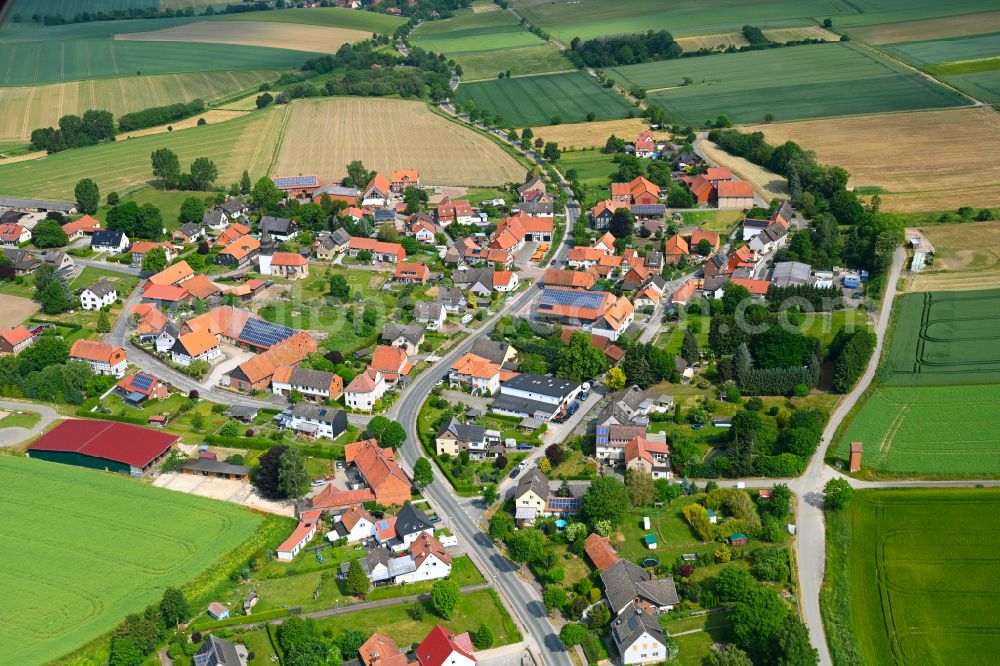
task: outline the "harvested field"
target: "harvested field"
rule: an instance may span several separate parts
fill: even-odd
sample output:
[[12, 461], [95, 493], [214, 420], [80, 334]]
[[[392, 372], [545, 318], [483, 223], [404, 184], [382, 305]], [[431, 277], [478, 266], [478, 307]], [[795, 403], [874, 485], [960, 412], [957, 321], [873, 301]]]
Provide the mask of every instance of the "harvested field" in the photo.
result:
[[[1000, 269], [986, 269], [970, 272], [927, 272], [923, 271], [907, 279], [906, 290], [914, 292], [943, 291], [965, 291], [986, 288], [1000, 288]], [[986, 254], [996, 258], [991, 250], [984, 253], [972, 252], [977, 255]]]
[[9, 295], [0, 295], [0, 328], [13, 328], [18, 326], [39, 309], [39, 304], [30, 299]]
[[280, 106], [226, 122], [109, 143], [57, 153], [40, 159], [0, 165], [0, 193], [7, 195], [72, 200], [74, 186], [81, 173], [89, 173], [103, 192], [116, 191], [123, 194], [144, 186], [151, 180], [150, 153], [163, 146], [176, 151], [184, 170], [197, 157], [208, 156], [217, 164], [219, 184], [237, 182], [244, 169], [248, 170], [253, 180], [265, 175], [276, 151], [286, 107]]
[[86, 80], [40, 86], [20, 87], [0, 87], [0, 140], [28, 140], [33, 129], [41, 127], [55, 126], [59, 118], [67, 114], [80, 114], [89, 109], [101, 109], [111, 111], [114, 116], [151, 107], [200, 99], [208, 102], [246, 90], [256, 90], [262, 82], [276, 79], [282, 73], [277, 70], [208, 72]]
[[[752, 126], [745, 130], [763, 132], [769, 143], [778, 144], [791, 140], [814, 152], [821, 163], [842, 166], [851, 173], [850, 186], [880, 186], [891, 194], [881, 195], [883, 209], [900, 212], [953, 210], [963, 205], [982, 207], [1000, 205], [1000, 163], [981, 157], [1000, 151], [1000, 113], [988, 108], [951, 110], [868, 116]], [[976, 182], [971, 184], [969, 178], [974, 172]], [[933, 154], [933, 169], [927, 162]]]
[[781, 199], [790, 199], [790, 194], [787, 179], [745, 159], [731, 154], [721, 149], [714, 143], [706, 139], [700, 141], [699, 145], [706, 158], [717, 164], [728, 168], [736, 175], [752, 184], [757, 195], [766, 201], [776, 198]]
[[641, 131], [648, 129], [647, 122], [637, 119], [626, 119], [543, 126], [533, 128], [534, 136], [540, 136], [546, 141], [556, 141], [561, 148], [568, 150], [600, 147], [604, 146], [609, 136], [613, 134], [628, 141], [634, 140], [636, 135]]
[[[137, 130], [128, 134], [127, 138], [134, 138], [195, 127], [200, 119], [204, 119], [207, 124], [217, 124], [242, 117], [250, 113], [249, 111], [211, 109], [200, 114], [169, 124]], [[173, 130], [167, 130], [169, 126]]]
[[907, 279], [907, 291], [953, 291], [1000, 287], [1000, 222], [976, 222], [959, 226], [947, 224], [919, 227], [919, 231], [935, 248], [934, 264]]
[[418, 168], [423, 182], [446, 185], [492, 185], [522, 178], [524, 168], [489, 139], [435, 114], [423, 102], [370, 98], [332, 98], [321, 100], [302, 100], [291, 104], [291, 115], [273, 174], [317, 174], [321, 179], [330, 180], [344, 177], [348, 162], [362, 159], [368, 168], [386, 172], [402, 168]]
[[858, 27], [848, 30], [853, 39], [873, 44], [885, 44], [981, 34], [1000, 30], [1000, 11], [991, 11], [955, 16]]
[[344, 44], [358, 42], [372, 37], [370, 32], [342, 28], [283, 23], [248, 22], [239, 25], [239, 30], [223, 30], [218, 23], [207, 21], [152, 31], [121, 34], [115, 36], [115, 40], [138, 41], [157, 41], [211, 43], [266, 47], [312, 52], [333, 54]]
[[355, 10], [333, 7], [313, 7], [305, 10], [299, 9], [287, 9], [262, 12], [249, 12], [220, 16], [217, 20], [247, 22], [273, 22], [312, 25], [342, 28], [389, 35], [398, 27], [406, 22], [404, 18], [382, 13]]
[[810, 39], [818, 39], [826, 41], [840, 41], [840, 35], [831, 32], [819, 26], [806, 26], [800, 27], [769, 29], [763, 29], [764, 36], [772, 41], [780, 43]]
[[741, 31], [737, 31], [732, 32], [682, 37], [675, 39], [685, 52], [698, 51], [702, 49], [724, 49], [730, 46], [740, 47], [749, 45], [749, 42]]

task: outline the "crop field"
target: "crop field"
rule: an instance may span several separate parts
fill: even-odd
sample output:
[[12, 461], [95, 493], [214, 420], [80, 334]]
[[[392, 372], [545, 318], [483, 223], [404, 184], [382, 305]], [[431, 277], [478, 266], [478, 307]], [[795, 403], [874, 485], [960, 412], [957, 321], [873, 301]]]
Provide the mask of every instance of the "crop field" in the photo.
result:
[[843, 515], [835, 516], [836, 526], [844, 535], [828, 541], [826, 594], [843, 598], [849, 635], [838, 638], [854, 646], [860, 663], [912, 666], [927, 664], [958, 664], [981, 665], [993, 663], [1000, 647], [1000, 619], [997, 615], [996, 598], [1000, 585], [996, 572], [996, 513], [1000, 508], [1000, 493], [995, 489], [883, 489], [859, 491]]
[[236, 70], [289, 69], [297, 67], [309, 57], [301, 51], [223, 44], [172, 42], [143, 42], [95, 38], [40, 41], [18, 43], [8, 42], [0, 43], [0, 85], [30, 85], [83, 79], [128, 76], [140, 72], [144, 74]]
[[894, 330], [881, 371], [882, 383], [890, 385], [936, 385], [983, 384], [1000, 381], [1000, 344], [1000, 289], [952, 292], [927, 292], [902, 295], [894, 315]]
[[977, 35], [1000, 30], [1000, 10], [947, 17], [859, 27], [851, 29], [849, 33], [851, 38], [872, 44], [888, 44], [973, 35]]
[[978, 13], [996, 10], [996, 3], [992, 0], [954, 0], [947, 2], [940, 2], [936, 0], [850, 0], [850, 5], [860, 13], [848, 13], [833, 17], [834, 27], [839, 30], [848, 27], [867, 26]]
[[1000, 32], [994, 33], [896, 44], [889, 46], [887, 50], [907, 61], [917, 65], [931, 65], [939, 63], [980, 59], [1000, 55]]
[[415, 31], [411, 38], [415, 45], [428, 50], [444, 53], [461, 65], [463, 82], [496, 78], [500, 72], [509, 71], [514, 76], [572, 69], [572, 64], [557, 48], [525, 30], [509, 12], [493, 11], [489, 12], [469, 12], [441, 21], [427, 22]]
[[858, 46], [848, 43], [832, 43], [648, 63], [607, 69], [607, 73], [627, 88], [637, 86], [647, 90], [650, 101], [661, 106], [681, 122], [700, 123], [724, 114], [737, 123], [761, 122], [769, 112], [777, 120], [782, 120], [959, 106], [966, 103], [960, 96]]
[[991, 104], [1000, 103], [1000, 66], [990, 71], [946, 77], [946, 81], [957, 88], [979, 100]]
[[395, 29], [407, 21], [403, 18], [380, 13], [337, 8], [309, 8], [307, 9], [289, 9], [261, 12], [251, 12], [221, 16], [216, 20], [254, 22], [277, 22], [334, 27], [364, 31], [369, 33], [392, 34]]
[[[768, 142], [775, 145], [791, 140], [816, 153], [819, 163], [840, 165], [851, 174], [849, 186], [878, 186], [890, 193], [881, 195], [883, 210], [900, 212], [953, 210], [963, 205], [982, 207], [1000, 205], [1000, 165], [981, 157], [1000, 151], [1000, 113], [988, 108], [964, 109], [830, 119], [752, 126], [745, 130], [763, 132]], [[928, 168], [928, 155], [933, 155], [933, 168]], [[975, 183], [968, 180], [971, 173], [976, 173]]]
[[371, 32], [334, 27], [272, 22], [248, 22], [240, 25], [238, 30], [225, 30], [215, 21], [203, 21], [154, 31], [139, 32], [116, 35], [115, 39], [125, 41], [154, 41], [227, 44], [233, 45], [254, 46], [333, 54], [344, 44], [362, 41], [371, 38]]
[[19, 13], [23, 16], [27, 17], [37, 13], [44, 15], [60, 14], [69, 19], [81, 12], [87, 11], [91, 12], [136, 9], [144, 9], [148, 7], [156, 7], [162, 9], [182, 9], [193, 8], [197, 9], [211, 5], [219, 5], [218, 0], [16, 0], [15, 5], [10, 13]]
[[184, 102], [200, 98], [207, 102], [245, 90], [256, 90], [262, 82], [275, 80], [281, 73], [276, 70], [257, 71], [209, 72], [87, 80], [40, 86], [0, 87], [0, 141], [28, 140], [32, 130], [41, 127], [56, 126], [59, 118], [66, 114], [80, 114], [89, 109], [101, 109], [111, 111], [116, 118], [125, 113], [178, 102]]
[[540, 136], [546, 141], [555, 141], [560, 147], [568, 150], [601, 147], [605, 145], [608, 138], [613, 135], [628, 141], [633, 141], [639, 132], [648, 129], [647, 123], [640, 118], [590, 122], [541, 126], [532, 128], [536, 137]]
[[226, 185], [237, 181], [245, 168], [254, 180], [265, 175], [276, 151], [286, 107], [276, 107], [268, 111], [221, 123], [130, 139], [57, 153], [40, 159], [0, 165], [0, 193], [15, 196], [40, 197], [72, 201], [74, 184], [85, 174], [96, 181], [102, 194], [113, 191], [123, 194], [146, 185], [152, 179], [150, 155], [153, 150], [164, 147], [174, 150], [180, 159], [182, 169], [186, 170], [195, 158], [206, 155], [216, 163], [219, 173], [217, 182]]
[[[0, 651], [7, 663], [31, 664], [49, 662], [107, 632], [127, 614], [139, 611], [162, 595], [164, 587], [181, 585], [194, 578], [250, 536], [261, 518], [232, 504], [161, 490], [133, 479], [65, 465], [7, 456], [0, 458], [0, 486], [5, 518], [0, 538], [6, 565], [0, 573], [5, 593], [0, 601], [5, 630], [0, 633]], [[58, 508], [51, 506], [52, 498], [58, 498]]]
[[[676, 41], [687, 52], [697, 51], [702, 49], [723, 50], [730, 46], [739, 47], [748, 46], [749, 42], [741, 31], [732, 31], [723, 33], [677, 37]], [[801, 27], [768, 29], [762, 31], [769, 40], [780, 43], [809, 39], [821, 39], [827, 41], [839, 41], [840, 36], [819, 26], [814, 25]]]
[[790, 192], [786, 178], [750, 161], [722, 150], [714, 143], [705, 139], [699, 145], [705, 156], [714, 162], [729, 169], [740, 178], [752, 184], [756, 193], [767, 202], [775, 198], [786, 200], [790, 198]]
[[975, 224], [963, 225], [959, 233], [953, 225], [930, 225], [919, 228], [919, 232], [935, 247], [934, 264], [907, 279], [907, 291], [940, 291], [1000, 288], [1000, 222], [976, 222]]
[[585, 122], [589, 113], [593, 113], [595, 121], [629, 117], [637, 112], [624, 98], [601, 86], [594, 78], [583, 72], [568, 73], [489, 81], [460, 86], [456, 95], [456, 101], [462, 104], [472, 100], [480, 109], [488, 109], [502, 116], [505, 124], [522, 127], [550, 124], [555, 117], [562, 123]]
[[344, 177], [348, 162], [362, 159], [368, 168], [387, 173], [400, 168], [419, 169], [422, 181], [437, 185], [492, 185], [519, 179], [525, 169], [515, 160], [490, 140], [434, 113], [422, 102], [371, 98], [331, 98], [297, 101], [291, 105], [291, 115], [272, 175], [317, 174], [322, 181]]

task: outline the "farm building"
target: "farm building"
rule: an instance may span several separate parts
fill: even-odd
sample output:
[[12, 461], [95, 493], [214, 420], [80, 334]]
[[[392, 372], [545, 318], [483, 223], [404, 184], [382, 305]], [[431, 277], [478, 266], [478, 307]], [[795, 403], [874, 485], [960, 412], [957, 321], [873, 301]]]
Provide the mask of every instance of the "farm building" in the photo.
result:
[[177, 436], [124, 423], [71, 419], [63, 422], [28, 446], [27, 455], [32, 458], [96, 469], [130, 474], [134, 476], [142, 476], [168, 456], [178, 438]]
[[302, 513], [299, 524], [288, 538], [276, 549], [277, 559], [283, 561], [291, 561], [314, 536], [322, 513], [322, 509], [314, 509]]
[[200, 457], [186, 461], [182, 468], [182, 473], [193, 475], [242, 481], [248, 481], [250, 468], [246, 466], [232, 464], [212, 458]]
[[65, 215], [71, 215], [77, 213], [77, 208], [75, 204], [43, 200], [23, 199], [3, 197], [0, 200], [0, 211], [35, 212], [47, 212], [54, 211], [62, 213]]

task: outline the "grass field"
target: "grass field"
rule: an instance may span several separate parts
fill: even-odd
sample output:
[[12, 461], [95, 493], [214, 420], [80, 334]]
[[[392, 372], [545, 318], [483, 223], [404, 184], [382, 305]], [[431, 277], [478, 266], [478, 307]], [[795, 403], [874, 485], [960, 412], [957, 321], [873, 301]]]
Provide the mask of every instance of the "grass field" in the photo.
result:
[[305, 9], [290, 9], [262, 12], [254, 12], [226, 15], [217, 20], [253, 22], [279, 22], [334, 27], [364, 31], [369, 33], [392, 34], [396, 28], [405, 23], [405, 19], [381, 13], [335, 8], [311, 8]]
[[[742, 30], [721, 33], [678, 37], [676, 41], [687, 52], [694, 52], [702, 49], [723, 50], [731, 46], [739, 48], [750, 45]], [[765, 36], [772, 41], [779, 43], [809, 39], [820, 39], [828, 41], [839, 41], [839, 36], [819, 26], [814, 26], [768, 29], [763, 31]]]
[[977, 99], [990, 104], [1000, 103], [1000, 67], [993, 66], [1000, 65], [1000, 61], [992, 60], [993, 69], [973, 73], [949, 76], [945, 80], [950, 84]]
[[851, 29], [848, 34], [854, 39], [873, 44], [886, 44], [982, 34], [987, 32], [1000, 31], [1000, 11], [992, 11], [931, 19], [905, 21], [881, 25], [863, 26]]
[[1000, 31], [996, 33], [903, 43], [890, 46], [887, 50], [907, 61], [917, 65], [929, 65], [948, 62], [980, 59], [1000, 54]]
[[[928, 210], [953, 210], [963, 205], [982, 207], [1000, 204], [1000, 164], [981, 158], [1000, 149], [1000, 113], [988, 108], [976, 108], [759, 125], [746, 130], [763, 132], [769, 143], [776, 145], [792, 140], [815, 152], [819, 163], [840, 165], [851, 173], [850, 186], [879, 186], [891, 194], [881, 194], [883, 210], [905, 212]], [[933, 155], [933, 168], [928, 168], [928, 155]], [[975, 183], [969, 180], [970, 173], [975, 173]]]
[[[966, 102], [958, 95], [856, 45], [848, 43], [831, 43], [649, 63], [608, 69], [608, 74], [627, 88], [637, 86], [647, 90], [649, 101], [659, 105], [681, 122], [701, 123], [725, 114], [735, 123], [761, 122], [768, 113], [781, 120], [959, 106]], [[683, 84], [686, 77], [694, 81], [688, 85]]]
[[502, 116], [505, 124], [521, 127], [551, 124], [583, 122], [591, 112], [596, 120], [605, 120], [629, 117], [638, 112], [625, 99], [600, 85], [594, 78], [583, 72], [568, 73], [490, 81], [459, 86], [456, 96], [457, 103], [474, 102], [480, 109], [488, 109]]
[[567, 151], [561, 154], [560, 165], [562, 171], [575, 170], [581, 183], [585, 185], [607, 185], [618, 167], [612, 161], [613, 155], [603, 153], [595, 148], [583, 150]]
[[37, 0], [16, 0], [12, 13], [19, 13], [23, 16], [28, 17], [35, 13], [46, 14], [60, 14], [69, 19], [81, 12], [88, 11], [105, 11], [135, 9], [144, 9], [150, 7], [156, 7], [162, 9], [176, 9], [199, 8], [220, 3], [216, 0]]
[[[5, 528], [0, 536], [7, 564], [0, 573], [5, 592], [0, 604], [5, 626], [0, 638], [0, 651], [9, 663], [45, 663], [73, 650], [113, 628], [127, 613], [137, 612], [160, 597], [165, 586], [185, 584], [251, 535], [261, 518], [234, 505], [162, 490], [135, 480], [75, 467], [8, 456], [0, 458], [0, 486], [5, 508]], [[59, 498], [59, 510], [38, 511], [40, 506], [49, 504], [54, 496]]]
[[273, 22], [246, 22], [239, 25], [239, 30], [224, 30], [218, 22], [204, 21], [160, 30], [125, 34], [116, 36], [116, 40], [139, 41], [158, 41], [226, 44], [265, 47], [334, 54], [344, 44], [362, 41], [371, 38], [371, 32], [345, 28]]
[[0, 85], [10, 86], [42, 84], [84, 79], [128, 76], [140, 72], [144, 74], [209, 71], [278, 69], [299, 67], [309, 56], [301, 51], [261, 47], [203, 43], [122, 41], [105, 38], [92, 38], [0, 43]]
[[458, 14], [452, 18], [424, 23], [410, 37], [415, 45], [428, 50], [444, 53], [461, 65], [463, 82], [496, 78], [500, 72], [510, 71], [513, 76], [571, 69], [572, 65], [554, 45], [545, 42], [535, 35], [525, 30], [511, 13], [503, 11], [478, 12], [469, 10]]
[[628, 141], [632, 141], [640, 131], [648, 129], [647, 123], [639, 118], [541, 126], [532, 128], [535, 136], [540, 136], [546, 141], [554, 141], [562, 148], [568, 150], [574, 149], [599, 148], [604, 146], [609, 136], [613, 134]]
[[247, 168], [253, 180], [265, 175], [275, 152], [286, 107], [277, 108], [215, 125], [209, 125], [57, 153], [41, 159], [0, 165], [0, 193], [18, 196], [72, 200], [75, 183], [85, 174], [96, 181], [102, 194], [114, 191], [124, 194], [144, 186], [152, 179], [150, 153], [164, 146], [176, 152], [185, 170], [196, 157], [207, 156], [215, 162], [219, 172], [218, 183], [224, 185], [237, 182], [243, 170]]
[[438, 185], [492, 185], [522, 178], [524, 170], [515, 160], [490, 140], [435, 114], [423, 102], [370, 98], [328, 98], [330, 99], [296, 101], [291, 107], [291, 115], [272, 175], [317, 174], [323, 181], [344, 177], [348, 162], [362, 159], [367, 167], [387, 173], [395, 169], [418, 168], [423, 182]]
[[0, 419], [0, 428], [5, 428], [16, 427], [28, 429], [32, 428], [41, 418], [39, 414], [32, 412], [24, 412], [18, 413], [8, 413], [8, 415]]
[[147, 76], [138, 76], [70, 82], [40, 86], [0, 87], [0, 141], [28, 140], [33, 129], [41, 127], [56, 126], [59, 118], [67, 114], [80, 114], [89, 109], [101, 109], [110, 111], [117, 117], [124, 113], [200, 98], [208, 102], [245, 90], [257, 89], [262, 82], [275, 80], [281, 73], [277, 70], [208, 72]]
[[846, 644], [855, 657], [838, 663], [918, 665], [929, 664], [991, 664], [1000, 648], [1000, 622], [996, 610], [996, 514], [1000, 506], [1000, 493], [995, 489], [860, 490], [847, 510], [833, 516], [828, 533], [826, 577], [822, 592], [825, 622], [832, 645]]

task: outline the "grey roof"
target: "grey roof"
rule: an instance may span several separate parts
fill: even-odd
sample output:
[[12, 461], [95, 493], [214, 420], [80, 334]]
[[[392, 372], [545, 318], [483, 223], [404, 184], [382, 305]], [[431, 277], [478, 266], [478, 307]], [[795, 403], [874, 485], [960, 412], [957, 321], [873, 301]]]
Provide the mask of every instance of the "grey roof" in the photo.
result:
[[226, 222], [226, 217], [223, 210], [220, 207], [204, 212], [202, 220], [202, 224], [208, 226], [218, 226]]
[[612, 629], [616, 643], [626, 650], [646, 632], [665, 646], [666, 643], [664, 632], [657, 620], [649, 614], [644, 613], [633, 607], [631, 607], [616, 619]]
[[103, 298], [111, 293], [116, 292], [116, 288], [106, 278], [102, 277], [101, 279], [86, 289], [86, 291], [89, 291], [99, 298]]
[[543, 190], [547, 188], [541, 178], [536, 176], [537, 177], [533, 177], [517, 188], [519, 194], [523, 192], [534, 188], [539, 185], [540, 185]]
[[710, 262], [718, 268], [725, 268], [728, 263], [728, 257], [726, 253], [721, 251], [717, 252], [710, 257], [708, 261]]
[[397, 535], [401, 537], [412, 534], [416, 534], [427, 529], [433, 530], [433, 525], [425, 513], [408, 502], [402, 508], [399, 512], [396, 517], [395, 527]]
[[237, 214], [249, 208], [248, 205], [242, 200], [238, 198], [232, 198], [222, 204], [221, 208], [230, 214]]
[[776, 222], [771, 224], [762, 231], [760, 235], [769, 242], [773, 242], [779, 240], [788, 234], [787, 227], [780, 223]]
[[496, 411], [501, 411], [533, 417], [540, 414], [546, 419], [550, 417], [558, 410], [558, 406], [551, 403], [508, 395], [502, 394], [495, 398], [490, 408]]
[[314, 198], [320, 198], [325, 194], [332, 196], [357, 197], [359, 194], [359, 189], [339, 185], [327, 184], [329, 185], [323, 185], [313, 191], [312, 196]]
[[779, 216], [787, 220], [791, 220], [794, 214], [793, 209], [789, 201], [784, 201], [781, 205], [775, 212], [772, 216], [772, 219], [777, 219]]
[[624, 405], [633, 411], [637, 410], [643, 403], [648, 401], [657, 395], [655, 392], [648, 389], [643, 389], [637, 386], [633, 385], [624, 389], [611, 396], [612, 404], [620, 404]]
[[226, 462], [213, 459], [200, 458], [189, 460], [183, 464], [183, 468], [199, 472], [207, 472], [219, 474], [228, 474], [240, 476], [245, 476], [249, 474], [250, 468], [247, 466], [231, 464]]
[[465, 306], [465, 296], [461, 289], [454, 287], [440, 287], [438, 291], [438, 300], [447, 306]]
[[661, 252], [657, 250], [648, 251], [645, 257], [645, 263], [647, 266], [654, 265], [662, 265], [663, 261], [663, 256]]
[[494, 281], [495, 270], [492, 268], [470, 268], [472, 269], [455, 271], [452, 276], [453, 283], [457, 286], [462, 285], [473, 286], [478, 282], [487, 288], [492, 289]]
[[233, 417], [246, 419], [255, 418], [259, 411], [257, 407], [242, 405], [231, 405], [224, 413], [224, 415]]
[[334, 373], [306, 368], [298, 367], [293, 367], [289, 383], [295, 386], [302, 386], [318, 390], [328, 390], [334, 377]]
[[515, 494], [515, 499], [519, 498], [531, 490], [538, 496], [543, 499], [547, 498], [549, 494], [548, 478], [545, 475], [539, 468], [534, 467], [525, 475], [519, 480]]
[[109, 230], [98, 230], [93, 233], [91, 241], [91, 246], [100, 246], [107, 245], [116, 246], [120, 245], [125, 234], [121, 231]]
[[19, 208], [34, 209], [50, 211], [57, 211], [69, 213], [76, 209], [76, 204], [46, 200], [25, 199], [0, 197], [0, 208], [7, 208], [14, 209]]
[[666, 207], [664, 204], [636, 204], [631, 207], [633, 214], [637, 216], [643, 215], [650, 216], [661, 216], [665, 215]]
[[289, 219], [273, 217], [274, 216], [263, 216], [260, 221], [259, 228], [261, 232], [267, 231], [281, 235], [286, 235], [294, 230], [294, 223]]
[[415, 306], [414, 314], [416, 319], [429, 321], [434, 320], [439, 320], [444, 318], [444, 309], [442, 304], [438, 302], [418, 302]]
[[194, 663], [200, 666], [240, 666], [241, 662], [234, 644], [224, 639], [218, 637], [214, 635], [210, 635], [198, 650], [195, 657]]
[[554, 209], [552, 201], [542, 201], [540, 202], [523, 202], [518, 204], [517, 207], [522, 211], [530, 215], [551, 215]]
[[43, 258], [44, 263], [52, 264], [58, 267], [63, 261], [66, 255], [65, 250], [51, 250], [46, 253]]
[[485, 426], [472, 424], [462, 423], [453, 416], [449, 422], [443, 425], [437, 434], [437, 438], [449, 432], [461, 441], [468, 442], [484, 442], [486, 430]]
[[627, 560], [621, 559], [601, 574], [602, 581], [609, 604], [616, 615], [637, 597], [645, 598], [659, 606], [675, 605], [678, 601], [676, 589], [672, 578], [652, 579], [648, 572]]
[[3, 254], [14, 262], [14, 267], [16, 271], [21, 271], [32, 270], [42, 262], [30, 252], [17, 248], [3, 248]]
[[475, 354], [492, 362], [498, 364], [502, 364], [510, 348], [509, 343], [491, 340], [488, 338], [480, 336], [475, 341], [471, 350]]
[[506, 388], [532, 392], [555, 398], [560, 398], [580, 388], [582, 384], [576, 381], [561, 379], [545, 375], [527, 374], [519, 374], [501, 385], [501, 393]]
[[331, 424], [337, 420], [342, 411], [337, 409], [305, 402], [299, 402], [292, 407], [292, 415], [297, 418], [309, 419]]
[[331, 238], [339, 245], [349, 243], [352, 237], [346, 230], [342, 228], [338, 228], [331, 233]]
[[186, 223], [179, 226], [176, 231], [181, 232], [185, 237], [189, 238], [193, 238], [201, 233], [201, 228], [199, 225], [192, 223]]
[[390, 222], [395, 220], [396, 216], [396, 210], [393, 208], [380, 208], [373, 211], [373, 219], [376, 223], [381, 222]]
[[425, 332], [422, 326], [415, 322], [405, 325], [390, 323], [385, 325], [381, 337], [382, 341], [392, 341], [401, 336], [413, 344], [419, 344], [425, 338]]
[[402, 556], [390, 559], [388, 563], [389, 577], [393, 578], [416, 571], [416, 565], [412, 556], [408, 554]]
[[795, 285], [803, 285], [810, 282], [811, 271], [811, 267], [807, 264], [799, 262], [789, 261], [775, 263], [771, 280], [774, 285], [780, 287], [785, 287]]
[[706, 292], [712, 292], [717, 290], [730, 280], [730, 276], [725, 274], [717, 274], [717, 275], [706, 277], [703, 282], [702, 289]]

